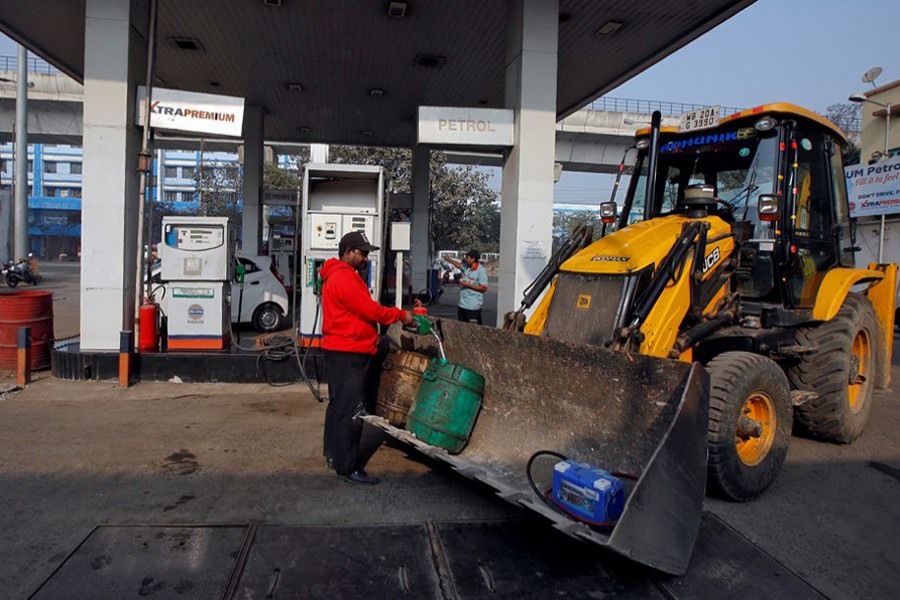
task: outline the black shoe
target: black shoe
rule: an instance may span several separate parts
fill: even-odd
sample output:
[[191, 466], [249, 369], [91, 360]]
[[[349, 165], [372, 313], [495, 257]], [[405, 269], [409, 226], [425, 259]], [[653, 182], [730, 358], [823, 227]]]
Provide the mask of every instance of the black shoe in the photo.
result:
[[374, 485], [379, 483], [379, 479], [371, 476], [361, 469], [356, 469], [346, 474], [340, 474], [338, 475], [350, 483]]

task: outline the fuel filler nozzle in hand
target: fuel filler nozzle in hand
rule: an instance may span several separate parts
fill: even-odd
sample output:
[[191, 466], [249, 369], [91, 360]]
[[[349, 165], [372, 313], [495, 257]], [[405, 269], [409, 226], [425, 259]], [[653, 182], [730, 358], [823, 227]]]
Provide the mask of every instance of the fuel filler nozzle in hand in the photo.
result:
[[428, 335], [432, 333], [433, 329], [433, 322], [425, 315], [414, 314], [413, 317], [413, 324], [410, 325], [411, 330], [413, 330], [419, 335]]

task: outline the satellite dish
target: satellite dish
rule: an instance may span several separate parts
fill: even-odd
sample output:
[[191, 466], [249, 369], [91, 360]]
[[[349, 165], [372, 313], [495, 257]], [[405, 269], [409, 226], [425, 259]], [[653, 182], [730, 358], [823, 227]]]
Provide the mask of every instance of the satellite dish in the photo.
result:
[[881, 67], [873, 67], [864, 73], [862, 77], [862, 82], [867, 83], [872, 83], [874, 87], [874, 81], [882, 74], [883, 70]]

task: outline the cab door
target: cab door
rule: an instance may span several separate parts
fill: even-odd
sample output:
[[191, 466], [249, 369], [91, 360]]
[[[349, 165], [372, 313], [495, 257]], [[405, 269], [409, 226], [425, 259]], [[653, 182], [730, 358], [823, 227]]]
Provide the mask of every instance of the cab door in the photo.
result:
[[855, 268], [855, 232], [850, 215], [846, 179], [840, 145], [833, 138], [829, 138], [827, 145], [830, 178], [833, 191], [833, 199], [835, 219], [834, 229], [834, 237], [838, 252], [838, 260], [841, 267]]
[[835, 215], [834, 190], [830, 173], [831, 157], [829, 153], [826, 135], [821, 130], [801, 126], [796, 131], [791, 144], [791, 158], [788, 170], [788, 184], [786, 188], [792, 199], [788, 227], [792, 227], [790, 255], [788, 270], [790, 305], [801, 308], [812, 308], [819, 288], [826, 273], [839, 264], [835, 237]]

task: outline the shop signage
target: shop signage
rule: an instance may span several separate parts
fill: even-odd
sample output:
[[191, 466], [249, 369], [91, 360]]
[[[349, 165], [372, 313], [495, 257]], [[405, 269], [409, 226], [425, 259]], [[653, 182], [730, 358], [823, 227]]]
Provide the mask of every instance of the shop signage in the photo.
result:
[[878, 216], [885, 214], [900, 213], [900, 155], [889, 159], [870, 164], [862, 164], [845, 167], [851, 216], [855, 217]]

